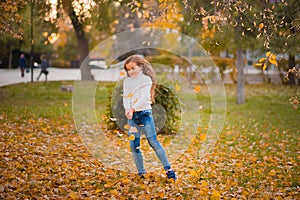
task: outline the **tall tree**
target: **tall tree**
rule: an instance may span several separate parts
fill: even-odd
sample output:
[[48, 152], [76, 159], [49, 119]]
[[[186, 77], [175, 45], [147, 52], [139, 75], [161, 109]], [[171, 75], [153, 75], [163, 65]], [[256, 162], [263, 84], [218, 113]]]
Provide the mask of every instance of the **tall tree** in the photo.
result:
[[[222, 29], [216, 29], [220, 30], [226, 34], [226, 32], [224, 32], [224, 26], [227, 29], [231, 27], [234, 32], [234, 42], [236, 46], [236, 65], [238, 69], [237, 88], [237, 103], [241, 104], [245, 102], [244, 87], [244, 79], [243, 46], [246, 37], [260, 38], [264, 38], [264, 44], [265, 48], [269, 51], [270, 47], [270, 42], [274, 32], [281, 26], [277, 23], [274, 20], [276, 14], [274, 4], [267, 0], [259, 0], [253, 1], [247, 0], [243, 1], [239, 0], [238, 1], [234, 0], [220, 1], [214, 0], [210, 3], [215, 7], [211, 10], [207, 10], [202, 6], [197, 9], [199, 11], [196, 13], [204, 15], [202, 17], [209, 16], [214, 16], [216, 20], [217, 27], [223, 27]], [[193, 1], [191, 0], [186, 0], [187, 8], [189, 8]], [[289, 1], [281, 0], [286, 5], [291, 5]], [[299, 22], [299, 15], [296, 15], [297, 20], [293, 20], [294, 23]], [[191, 14], [195, 11], [191, 9]], [[205, 12], [200, 12], [201, 10], [205, 10]]]
[[93, 77], [89, 68], [88, 61], [87, 56], [88, 58], [89, 50], [89, 46], [84, 29], [84, 25], [82, 21], [80, 21], [80, 15], [77, 15], [71, 0], [63, 0], [62, 3], [63, 10], [65, 11], [70, 18], [76, 34], [79, 50], [81, 68], [81, 72], [82, 80], [93, 80]]
[[76, 36], [78, 44], [78, 51], [80, 56], [81, 70], [82, 80], [93, 80], [93, 77], [90, 71], [88, 64], [88, 59], [86, 59], [89, 53], [89, 44], [85, 33], [86, 23], [87, 19], [91, 18], [90, 12], [92, 9], [99, 8], [100, 5], [111, 1], [96, 0], [92, 1], [68, 0], [46, 1], [40, 0], [9, 0], [7, 1], [1, 1], [0, 5], [1, 9], [6, 11], [8, 11], [0, 14], [0, 32], [10, 36], [14, 38], [21, 39], [23, 36], [23, 30], [19, 24], [25, 21], [21, 19], [23, 18], [19, 14], [20, 10], [24, 8], [26, 4], [31, 3], [35, 6], [35, 17], [40, 17], [43, 19], [47, 19], [53, 23], [57, 23], [61, 17], [65, 16], [61, 11], [61, 10], [69, 16], [71, 20]]
[[20, 25], [21, 25], [22, 21], [22, 17], [20, 14], [20, 10], [24, 8], [27, 3], [27, 1], [17, 0], [8, 0], [4, 1], [1, 1], [0, 4], [1, 11], [0, 14], [0, 33], [2, 34], [11, 36], [15, 38], [20, 39], [22, 38], [23, 31]]
[[[288, 69], [292, 69], [296, 64], [295, 56], [300, 52], [300, 0], [291, 0], [286, 2], [284, 1], [275, 1], [272, 5], [274, 12], [273, 26], [271, 26], [270, 44], [270, 48], [276, 53], [287, 54], [288, 56]], [[295, 83], [295, 77], [289, 74], [289, 83], [294, 86]]]

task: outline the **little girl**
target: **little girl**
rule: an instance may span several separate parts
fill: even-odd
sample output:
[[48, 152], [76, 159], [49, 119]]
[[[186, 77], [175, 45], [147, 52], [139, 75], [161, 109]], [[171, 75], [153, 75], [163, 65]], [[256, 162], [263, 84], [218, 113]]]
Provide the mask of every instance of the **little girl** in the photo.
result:
[[135, 163], [138, 171], [138, 175], [142, 178], [144, 178], [145, 171], [143, 162], [143, 158], [142, 154], [140, 150], [140, 141], [141, 133], [144, 133], [151, 147], [152, 147], [163, 166], [166, 171], [167, 177], [175, 180], [177, 179], [176, 175], [174, 171], [171, 167], [165, 152], [163, 148], [157, 139], [156, 134], [156, 130], [154, 120], [153, 120], [151, 103], [154, 103], [154, 99], [156, 83], [156, 78], [155, 73], [152, 67], [148, 61], [138, 56], [129, 56], [125, 62], [124, 67], [128, 77], [125, 78], [123, 86], [123, 102], [125, 110], [125, 114], [128, 119], [128, 123], [130, 127], [129, 134], [134, 134], [135, 139], [130, 141], [130, 146]]

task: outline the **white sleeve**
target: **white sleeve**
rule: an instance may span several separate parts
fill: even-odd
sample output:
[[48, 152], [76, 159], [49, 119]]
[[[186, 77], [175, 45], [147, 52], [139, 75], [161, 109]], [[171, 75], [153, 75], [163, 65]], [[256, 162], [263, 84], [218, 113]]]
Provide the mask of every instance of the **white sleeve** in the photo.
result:
[[128, 98], [130, 90], [129, 92], [129, 90], [127, 80], [125, 79], [123, 83], [123, 105], [125, 110], [131, 109], [130, 108], [130, 98]]

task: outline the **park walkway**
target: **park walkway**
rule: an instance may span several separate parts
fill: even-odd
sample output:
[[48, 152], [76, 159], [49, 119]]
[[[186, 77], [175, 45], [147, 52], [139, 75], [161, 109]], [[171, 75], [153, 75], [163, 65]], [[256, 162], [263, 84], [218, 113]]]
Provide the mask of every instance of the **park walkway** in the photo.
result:
[[[48, 76], [48, 81], [64, 81], [81, 80], [80, 70], [76, 68], [56, 68], [50, 67], [52, 68], [48, 68], [49, 73]], [[20, 71], [17, 67], [17, 69], [0, 69], [0, 87], [2, 86], [19, 83], [26, 82], [31, 82], [31, 73], [25, 73], [25, 77], [22, 78]], [[120, 77], [121, 68], [114, 68], [112, 69], [91, 69], [91, 73], [96, 81], [117, 81]], [[263, 77], [258, 70], [250, 70], [245, 69], [245, 81], [250, 84], [258, 84], [264, 82]], [[269, 77], [272, 83], [279, 84], [281, 83], [279, 77], [278, 72], [273, 70], [274, 71], [269, 72]], [[229, 73], [225, 73], [224, 80], [224, 84], [232, 84], [233, 82], [230, 77]], [[35, 83], [37, 78], [40, 72], [40, 68], [35, 68], [33, 75], [33, 80]], [[45, 77], [43, 73], [39, 81], [44, 81]]]
[[[77, 80], [81, 80], [80, 70], [79, 69], [75, 69], [69, 68], [68, 69], [62, 68], [56, 68], [50, 67], [52, 68], [48, 68], [49, 73], [48, 76], [48, 81], [60, 81]], [[26, 82], [31, 82], [31, 73], [25, 73], [25, 77], [21, 78], [21, 74], [19, 69], [0, 69], [0, 87], [2, 86], [19, 83]], [[120, 77], [120, 73], [121, 69], [114, 69], [105, 70], [97, 69], [91, 69], [91, 72], [94, 77], [95, 81], [117, 81]], [[36, 78], [37, 78], [40, 72], [40, 69], [36, 68], [34, 70], [33, 77], [33, 81], [36, 82]], [[39, 80], [40, 81], [44, 81], [45, 77], [43, 73]]]

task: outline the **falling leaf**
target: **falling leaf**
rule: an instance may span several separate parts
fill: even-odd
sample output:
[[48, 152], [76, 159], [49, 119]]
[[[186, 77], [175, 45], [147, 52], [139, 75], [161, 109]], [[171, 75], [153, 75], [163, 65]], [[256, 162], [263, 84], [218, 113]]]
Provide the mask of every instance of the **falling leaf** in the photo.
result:
[[194, 91], [195, 93], [199, 93], [201, 89], [202, 88], [198, 85], [194, 87]]
[[123, 71], [121, 71], [120, 74], [121, 77], [125, 76], [127, 74]]
[[266, 57], [269, 57], [271, 54], [271, 52], [267, 52], [266, 55]]
[[265, 71], [267, 67], [266, 63], [264, 63], [263, 67], [263, 71]]
[[130, 133], [137, 133], [138, 131], [138, 130], [135, 126], [131, 126], [129, 130]]
[[141, 3], [140, 2], [136, 2], [137, 7], [141, 7]]
[[175, 87], [175, 91], [178, 91], [176, 92], [180, 91], [181, 88], [180, 85], [176, 84]]
[[276, 67], [277, 65], [277, 63], [276, 56], [277, 55], [273, 54], [269, 57], [269, 61], [270, 63], [275, 65]]
[[133, 102], [134, 104], [138, 102], [138, 99], [135, 99]]
[[134, 95], [131, 93], [130, 93], [126, 96], [129, 98], [130, 98]]
[[254, 66], [258, 67], [262, 67], [263, 63], [256, 63]]
[[258, 62], [260, 63], [264, 62], [267, 58], [260, 58]]
[[135, 140], [135, 138], [134, 134], [132, 134], [127, 138], [131, 141]]
[[128, 130], [129, 128], [130, 130], [130, 126], [131, 125], [128, 124], [124, 125], [124, 129]]

